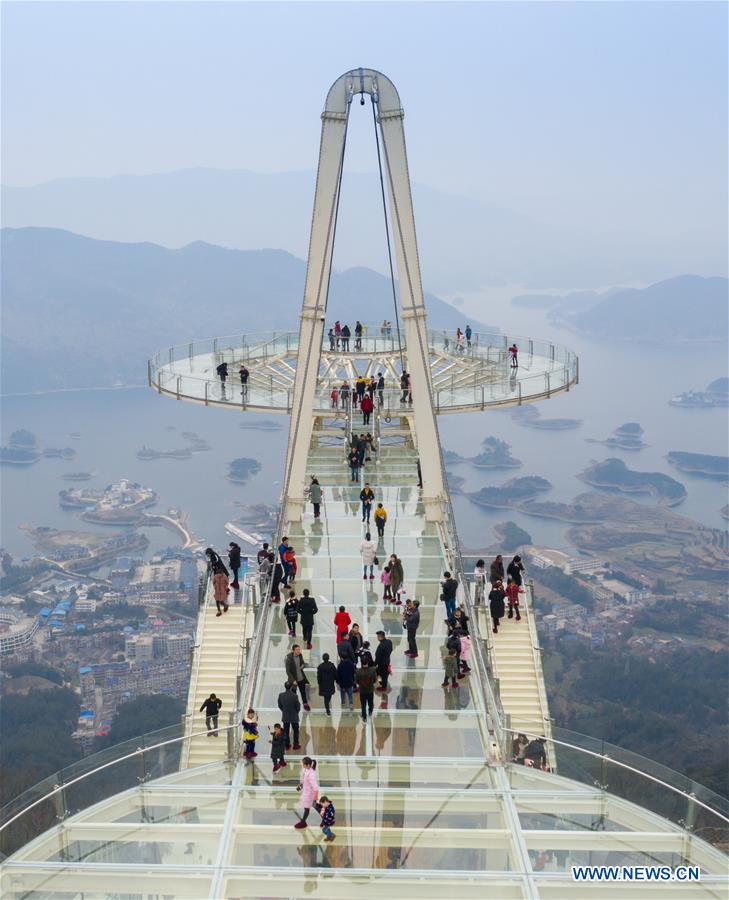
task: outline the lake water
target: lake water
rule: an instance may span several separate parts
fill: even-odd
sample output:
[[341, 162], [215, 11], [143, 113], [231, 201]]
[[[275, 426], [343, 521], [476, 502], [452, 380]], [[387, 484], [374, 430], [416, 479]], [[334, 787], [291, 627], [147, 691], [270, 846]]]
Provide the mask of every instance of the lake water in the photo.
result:
[[[18, 557], [33, 553], [32, 544], [18, 527], [21, 523], [87, 530], [107, 530], [84, 522], [76, 511], [60, 509], [57, 491], [73, 485], [59, 477], [65, 472], [95, 470], [94, 479], [80, 486], [100, 487], [125, 476], [159, 492], [158, 511], [177, 506], [188, 513], [190, 527], [199, 539], [221, 546], [229, 540], [223, 524], [239, 514], [235, 503], [278, 502], [289, 419], [280, 417], [285, 429], [274, 432], [239, 429], [240, 414], [161, 398], [145, 387], [110, 391], [85, 391], [3, 398], [2, 441], [16, 428], [27, 428], [37, 435], [41, 446], [73, 446], [79, 451], [76, 460], [43, 459], [29, 468], [2, 467], [2, 546]], [[725, 486], [672, 469], [664, 457], [670, 449], [726, 455], [729, 418], [727, 409], [695, 410], [670, 407], [669, 397], [686, 389], [703, 389], [709, 381], [726, 374], [726, 345], [708, 345], [702, 348], [626, 345], [589, 340], [551, 325], [542, 311], [515, 309], [496, 293], [465, 296], [462, 311], [478, 320], [498, 323], [504, 332], [550, 339], [569, 346], [580, 354], [580, 385], [569, 393], [538, 404], [543, 417], [571, 417], [584, 420], [579, 429], [559, 432], [538, 431], [515, 424], [508, 410], [439, 418], [443, 446], [465, 455], [477, 454], [482, 438], [492, 435], [505, 439], [525, 465], [520, 469], [493, 472], [460, 465], [453, 470], [466, 478], [467, 491], [529, 473], [546, 477], [554, 487], [543, 499], [566, 501], [589, 488], [575, 476], [591, 461], [617, 456], [634, 469], [665, 472], [682, 482], [689, 492], [685, 502], [674, 509], [713, 527], [727, 527], [718, 510], [727, 502]], [[565, 548], [566, 523], [536, 519], [512, 510], [485, 510], [458, 496], [454, 503], [463, 545], [477, 549], [493, 542], [492, 524], [511, 519], [530, 533], [536, 543]], [[138, 461], [136, 454], [143, 444], [160, 450], [185, 447], [182, 431], [195, 431], [213, 447], [186, 460]], [[619, 424], [635, 420], [643, 426], [648, 447], [640, 451], [623, 451], [586, 442], [586, 438], [606, 438]], [[244, 486], [226, 480], [227, 464], [240, 455], [260, 459], [263, 469]], [[152, 549], [176, 544], [179, 540], [165, 528], [147, 528]], [[69, 432], [80, 432], [80, 439], [69, 438]]]

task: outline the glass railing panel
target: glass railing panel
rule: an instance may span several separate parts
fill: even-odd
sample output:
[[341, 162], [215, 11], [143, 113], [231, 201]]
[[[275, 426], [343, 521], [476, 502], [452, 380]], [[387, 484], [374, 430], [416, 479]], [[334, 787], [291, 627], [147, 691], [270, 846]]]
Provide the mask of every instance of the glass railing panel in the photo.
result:
[[[43, 832], [57, 823], [64, 815], [63, 801], [60, 794], [49, 796], [60, 782], [60, 773], [53, 773], [17, 797], [2, 809], [4, 823], [17, 816], [10, 826], [0, 831], [0, 859], [11, 854]], [[31, 808], [31, 804], [37, 804]]]
[[222, 824], [227, 806], [227, 791], [208, 796], [195, 792], [186, 792], [181, 790], [177, 793], [162, 791], [153, 786], [145, 789], [127, 793], [118, 797], [114, 797], [94, 811], [84, 815], [84, 822], [157, 823], [182, 824]]
[[137, 787], [144, 780], [144, 769], [141, 754], [130, 759], [117, 762], [107, 768], [90, 773], [83, 779], [64, 788], [64, 801], [70, 816], [108, 799], [125, 790]]

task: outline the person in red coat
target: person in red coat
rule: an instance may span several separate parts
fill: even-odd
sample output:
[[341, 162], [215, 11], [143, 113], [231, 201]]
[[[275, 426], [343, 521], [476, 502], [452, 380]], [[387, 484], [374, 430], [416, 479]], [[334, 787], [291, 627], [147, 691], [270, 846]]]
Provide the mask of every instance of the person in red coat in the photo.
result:
[[506, 589], [506, 593], [508, 601], [508, 618], [511, 619], [514, 617], [514, 612], [517, 621], [521, 619], [519, 605], [519, 594], [522, 589], [520, 587], [512, 578], [509, 578]]
[[370, 418], [374, 407], [374, 403], [370, 393], [365, 393], [361, 400], [361, 408], [363, 415], [363, 425], [368, 425], [370, 422]]
[[351, 622], [351, 618], [344, 606], [340, 606], [338, 611], [334, 617], [334, 622], [337, 633], [337, 643], [347, 636]]

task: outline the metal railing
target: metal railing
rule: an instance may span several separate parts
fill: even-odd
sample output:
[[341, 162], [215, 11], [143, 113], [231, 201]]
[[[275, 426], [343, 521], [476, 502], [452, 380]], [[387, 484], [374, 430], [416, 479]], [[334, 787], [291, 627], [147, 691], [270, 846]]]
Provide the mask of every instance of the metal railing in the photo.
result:
[[498, 684], [484, 654], [485, 642], [481, 634], [480, 626], [470, 594], [470, 586], [464, 570], [459, 536], [449, 492], [443, 450], [438, 433], [438, 452], [440, 461], [442, 482], [445, 495], [442, 506], [443, 518], [439, 524], [451, 572], [459, 583], [458, 594], [460, 602], [466, 607], [470, 622], [472, 652], [485, 700], [489, 730], [493, 736], [492, 754], [497, 757], [501, 754], [504, 743], [504, 730], [508, 725], [508, 719], [502, 707], [498, 691]]
[[[185, 751], [185, 745], [200, 736], [207, 735], [207, 731], [180, 735], [181, 723], [118, 744], [87, 757], [47, 777], [0, 809], [0, 858], [6, 857], [31, 841], [50, 828], [74, 815], [124, 791], [180, 771], [180, 761]], [[226, 732], [237, 725], [220, 727], [219, 731]]]
[[[198, 621], [195, 636], [195, 642], [192, 649], [191, 656], [190, 679], [188, 689], [187, 709], [182, 718], [184, 732], [186, 736], [192, 733], [195, 708], [195, 694], [199, 678], [199, 672], [202, 647], [204, 639], [206, 620], [204, 612], [212, 587], [212, 571], [208, 570], [200, 580], [198, 596]], [[189, 754], [189, 742], [183, 751], [180, 765], [182, 769], [186, 767]]]
[[[179, 736], [180, 726], [173, 726], [116, 745], [51, 775], [0, 809], [0, 847], [3, 857], [26, 845], [53, 826], [80, 812], [130, 789], [141, 787], [149, 781], [178, 773], [185, 742], [206, 735], [206, 731]], [[725, 850], [729, 838], [729, 802], [697, 783], [659, 764], [611, 744], [561, 729], [556, 729], [556, 734], [546, 741], [548, 759], [558, 758], [560, 775], [599, 791], [606, 800], [613, 798], [635, 804], [672, 822], [687, 833]], [[506, 769], [515, 789], [524, 787], [519, 775], [531, 771], [537, 779], [540, 771], [514, 764]], [[506, 727], [503, 732], [505, 758], [510, 759], [509, 743], [518, 732]], [[606, 822], [611, 818], [609, 802], [600, 815]], [[234, 724], [218, 728], [226, 735], [239, 727]], [[555, 783], [545, 782], [545, 790], [554, 795]], [[59, 842], [62, 860], [65, 837], [61, 832]], [[221, 760], [217, 765], [232, 765], [231, 760]], [[527, 733], [528, 739], [545, 736]]]
[[514, 760], [510, 742], [520, 733], [529, 739], [544, 738], [548, 769], [557, 770], [560, 776], [598, 789], [605, 794], [633, 803], [670, 821], [681, 828], [726, 851], [729, 840], [729, 801], [700, 784], [661, 764], [611, 743], [554, 726], [551, 734], [538, 734], [516, 730], [506, 727], [503, 733], [507, 742], [503, 747], [504, 758]]
[[[238, 383], [237, 374], [233, 369], [224, 384], [215, 374], [216, 366], [224, 360], [232, 368], [242, 363], [263, 362], [274, 356], [294, 356], [298, 351], [298, 335], [292, 332], [266, 333], [212, 338], [171, 347], [156, 353], [148, 362], [148, 383], [160, 393], [205, 404], [243, 409], [290, 412], [293, 399], [292, 383], [287, 374], [271, 370], [257, 374], [254, 367], [245, 390]], [[437, 413], [443, 413], [525, 402], [567, 390], [579, 380], [578, 358], [568, 349], [550, 342], [493, 333], [474, 333], [471, 345], [454, 354], [483, 364], [455, 379], [439, 383], [435, 372], [435, 386], [431, 391], [431, 401]], [[320, 379], [314, 398], [314, 412], [319, 413], [332, 409], [331, 391], [342, 384], [341, 378]], [[451, 353], [452, 341], [443, 331], [429, 330], [430, 352]], [[393, 339], [364, 336], [362, 353], [391, 352]], [[399, 388], [387, 388], [384, 395], [386, 411], [396, 414], [404, 409]], [[506, 348], [510, 342], [520, 344], [522, 351], [520, 370], [510, 370], [506, 363]], [[386, 340], [388, 348], [377, 344]], [[325, 338], [324, 353], [329, 344]]]

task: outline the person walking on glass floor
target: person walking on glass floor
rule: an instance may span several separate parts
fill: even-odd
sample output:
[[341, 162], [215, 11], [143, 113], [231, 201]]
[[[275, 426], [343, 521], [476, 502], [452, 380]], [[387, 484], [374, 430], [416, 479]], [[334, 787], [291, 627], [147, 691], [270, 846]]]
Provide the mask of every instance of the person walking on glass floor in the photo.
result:
[[388, 515], [387, 512], [382, 503], [378, 503], [376, 508], [373, 512], [375, 524], [377, 529], [378, 537], [383, 538]]
[[322, 796], [319, 802], [314, 802], [314, 807], [321, 817], [321, 828], [324, 835], [324, 840], [330, 842], [334, 840], [336, 836], [331, 829], [335, 822], [335, 810], [332, 801], [326, 796]]
[[367, 581], [368, 575], [367, 570], [369, 567], [369, 581], [374, 580], [374, 566], [376, 558], [377, 545], [372, 541], [370, 532], [368, 531], [360, 545], [360, 549], [363, 566], [363, 580]]
[[311, 807], [318, 801], [319, 788], [318, 779], [316, 773], [316, 761], [306, 755], [302, 761], [302, 769], [300, 781], [297, 790], [301, 793], [299, 804], [303, 811], [299, 821], [293, 826], [298, 829], [302, 829], [307, 827], [307, 821]]
[[366, 521], [369, 526], [371, 513], [375, 495], [370, 487], [368, 482], [366, 482], [360, 494], [360, 499], [362, 506], [362, 523]]

